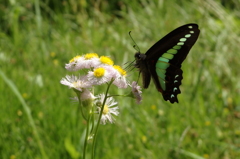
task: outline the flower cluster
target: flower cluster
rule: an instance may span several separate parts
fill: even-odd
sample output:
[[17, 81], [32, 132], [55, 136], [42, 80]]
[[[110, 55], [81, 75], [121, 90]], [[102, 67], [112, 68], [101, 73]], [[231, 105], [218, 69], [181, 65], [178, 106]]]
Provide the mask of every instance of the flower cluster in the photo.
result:
[[108, 86], [112, 84], [120, 88], [127, 88], [128, 86], [132, 87], [132, 93], [131, 97], [133, 97], [137, 100], [137, 104], [141, 102], [141, 93], [140, 88], [135, 81], [131, 86], [127, 81], [126, 78], [127, 73], [121, 66], [115, 65], [111, 58], [104, 56], [99, 57], [97, 53], [89, 53], [81, 56], [77, 56], [70, 60], [68, 64], [65, 65], [65, 68], [69, 71], [80, 71], [83, 70], [86, 74], [77, 76], [73, 75], [68, 75], [60, 80], [61, 84], [65, 85], [73, 89], [77, 93], [79, 102], [81, 102], [83, 106], [88, 108], [92, 108], [92, 106], [96, 106], [95, 112], [101, 116], [101, 123], [104, 124], [108, 122], [113, 123], [114, 119], [111, 115], [119, 115], [117, 104], [111, 96], [109, 95], [102, 94], [95, 97], [93, 93], [93, 87], [100, 85], [107, 84]]
[[[66, 64], [65, 68], [70, 71], [76, 71], [84, 69], [89, 69], [87, 75], [77, 78], [79, 77], [71, 76], [73, 77], [68, 76], [61, 83], [67, 85], [72, 88], [79, 89], [77, 90], [81, 91], [81, 88], [87, 88], [91, 87], [95, 85], [101, 85], [110, 81], [113, 80], [113, 84], [120, 88], [127, 88], [128, 85], [126, 79], [126, 71], [119, 66], [117, 65], [112, 65], [114, 64], [112, 60], [109, 57], [105, 56], [97, 57], [99, 56], [95, 53], [89, 53], [82, 56], [77, 56], [70, 60], [69, 64]], [[71, 82], [75, 81], [73, 85], [69, 85], [65, 83]]]

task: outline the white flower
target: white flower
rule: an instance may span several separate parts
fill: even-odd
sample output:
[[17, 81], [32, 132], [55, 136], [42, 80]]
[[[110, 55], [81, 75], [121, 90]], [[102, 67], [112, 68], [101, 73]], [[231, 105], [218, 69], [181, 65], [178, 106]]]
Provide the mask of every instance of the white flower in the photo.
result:
[[117, 86], [119, 88], [127, 88], [128, 84], [126, 78], [122, 76], [120, 76], [120, 77], [114, 80], [113, 84]]
[[99, 85], [109, 82], [111, 79], [111, 74], [103, 67], [98, 67], [100, 68], [96, 68], [92, 71], [89, 71], [87, 77], [88, 81], [92, 83], [92, 85]]
[[113, 66], [114, 63], [110, 57], [106, 56], [101, 56], [99, 59], [101, 65], [104, 66]]
[[93, 68], [101, 64], [101, 62], [98, 56], [98, 54], [94, 53], [87, 53], [87, 54], [80, 56], [76, 56], [70, 60], [68, 64], [65, 65], [65, 68], [70, 71], [77, 71], [77, 70]]
[[[119, 113], [119, 108], [115, 105], [117, 105], [117, 102], [114, 101], [113, 97], [108, 97], [106, 100], [103, 110], [100, 123], [102, 124], [106, 124], [107, 122], [114, 123], [115, 121], [115, 117], [114, 119], [113, 115], [117, 116]], [[102, 106], [103, 106], [103, 104], [105, 96], [104, 94], [100, 94], [97, 98], [98, 98], [95, 103], [96, 103], [97, 107], [97, 113], [100, 114]]]
[[84, 59], [78, 62], [77, 67], [80, 69], [82, 69], [87, 68], [85, 69], [93, 68], [98, 65], [100, 65], [98, 54], [94, 53], [88, 53], [84, 55], [83, 54]]
[[61, 79], [60, 83], [64, 85], [69, 86], [69, 88], [73, 88], [77, 90], [82, 91], [83, 88], [87, 88], [91, 87], [91, 83], [90, 82], [86, 80], [86, 76], [78, 77], [73, 75], [71, 76], [67, 75], [66, 77]]
[[80, 64], [83, 59], [84, 61], [84, 57], [77, 55], [79, 56], [76, 56], [70, 60], [68, 64], [65, 65], [65, 68], [70, 71], [76, 71], [80, 69], [78, 65], [79, 65], [79, 62]]
[[132, 88], [132, 92], [136, 100], [137, 104], [140, 104], [142, 100], [141, 93], [142, 95], [141, 87], [137, 85], [137, 82], [135, 81], [133, 81], [131, 86]]
[[113, 79], [114, 77], [114, 81], [113, 84], [117, 86], [119, 88], [127, 88], [128, 84], [126, 79], [126, 75], [127, 75], [126, 71], [119, 66], [118, 65], [114, 65], [113, 68], [115, 73]]

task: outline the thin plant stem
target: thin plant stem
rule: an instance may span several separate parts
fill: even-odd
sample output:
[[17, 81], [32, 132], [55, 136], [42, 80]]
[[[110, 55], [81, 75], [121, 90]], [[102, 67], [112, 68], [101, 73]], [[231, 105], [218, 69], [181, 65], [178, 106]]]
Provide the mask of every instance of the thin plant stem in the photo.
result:
[[41, 12], [39, 0], [35, 0], [34, 2], [36, 17], [36, 22], [38, 31], [40, 34], [40, 32], [42, 29], [41, 25], [42, 26]]
[[107, 89], [105, 93], [105, 95], [101, 109], [99, 117], [97, 123], [95, 131], [93, 138], [92, 153], [92, 159], [94, 159], [95, 155], [94, 157], [95, 153], [96, 139], [97, 134], [101, 119], [102, 114], [104, 107], [105, 104], [108, 97], [107, 95], [111, 85], [112, 84], [114, 80], [111, 80], [111, 81], [108, 85]]
[[77, 95], [77, 96], [79, 103], [78, 112], [80, 110], [81, 113], [84, 119], [87, 120], [87, 118], [84, 113], [82, 107], [80, 96], [80, 92], [79, 91], [74, 89], [74, 90]]
[[[92, 126], [91, 127], [90, 134], [92, 134], [94, 129], [95, 124], [94, 120], [95, 120], [94, 116], [95, 112], [94, 111], [94, 107], [92, 107], [92, 119], [91, 117], [92, 121], [91, 119]], [[92, 94], [94, 94], [94, 86], [92, 89]]]
[[92, 134], [94, 129], [95, 122], [93, 121], [95, 120], [94, 117], [94, 107], [92, 107], [92, 112], [93, 114], [91, 120], [92, 126], [91, 127], [90, 134]]
[[90, 122], [92, 114], [92, 109], [90, 109], [90, 110], [87, 121], [87, 125], [85, 137], [83, 151], [83, 159], [85, 159], [86, 155], [87, 144], [89, 135], [89, 129], [91, 122]]
[[[85, 120], [89, 120], [88, 119], [85, 115], [83, 111], [83, 109], [81, 105], [79, 106], [81, 107], [79, 107], [82, 115]], [[81, 101], [80, 102], [81, 104]]]

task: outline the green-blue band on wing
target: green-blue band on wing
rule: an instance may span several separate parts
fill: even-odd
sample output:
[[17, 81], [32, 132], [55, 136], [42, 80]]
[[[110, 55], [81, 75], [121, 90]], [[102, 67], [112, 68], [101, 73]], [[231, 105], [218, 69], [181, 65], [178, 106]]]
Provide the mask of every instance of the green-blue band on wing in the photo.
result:
[[178, 51], [174, 49], [171, 49], [167, 50], [167, 53], [176, 54]]
[[162, 79], [165, 79], [165, 72], [167, 71], [163, 72], [162, 71], [164, 70], [160, 69], [156, 69], [156, 72], [158, 76]]
[[162, 57], [161, 56], [158, 60], [158, 61], [167, 62], [168, 64], [169, 61], [170, 60]]
[[164, 92], [166, 89], [166, 87], [165, 80], [159, 79], [161, 87], [163, 90]]
[[182, 48], [180, 47], [182, 46], [176, 45], [172, 48], [178, 50]]
[[156, 63], [156, 71], [158, 78], [158, 79], [160, 83], [160, 85], [163, 91], [167, 90], [166, 89], [165, 79], [166, 75], [164, 74], [166, 74], [166, 70], [169, 66], [170, 64], [166, 62], [164, 61], [166, 61], [165, 58], [161, 57], [157, 60], [159, 61]]
[[165, 76], [166, 70], [158, 69], [156, 69], [156, 73], [157, 73], [161, 88], [165, 91], [166, 89], [165, 80], [166, 74]]
[[184, 42], [188, 39], [185, 38], [182, 38], [178, 41], [183, 42]]
[[169, 65], [169, 63], [158, 61], [156, 64], [156, 68], [162, 69], [166, 69]]
[[185, 37], [187, 38], [191, 37], [191, 34], [186, 34]]
[[174, 55], [169, 53], [165, 53], [161, 56], [168, 59], [172, 59], [174, 56]]
[[184, 45], [184, 42], [179, 42], [176, 44], [180, 46]]

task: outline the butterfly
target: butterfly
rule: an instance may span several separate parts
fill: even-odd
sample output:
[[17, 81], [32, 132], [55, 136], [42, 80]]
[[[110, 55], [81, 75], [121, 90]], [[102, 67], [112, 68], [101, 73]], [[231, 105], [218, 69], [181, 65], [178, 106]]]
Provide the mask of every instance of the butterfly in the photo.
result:
[[135, 55], [135, 62], [134, 66], [139, 69], [139, 72], [142, 76], [143, 88], [147, 89], [149, 85], [152, 78], [157, 90], [162, 93], [162, 95], [165, 101], [169, 100], [171, 103], [178, 102], [177, 95], [181, 93], [179, 87], [183, 78], [182, 74], [183, 74], [181, 67], [182, 62], [184, 61], [190, 50], [197, 40], [199, 35], [200, 31], [197, 24], [191, 23], [179, 27], [172, 31], [157, 42], [144, 54], [137, 52]]

